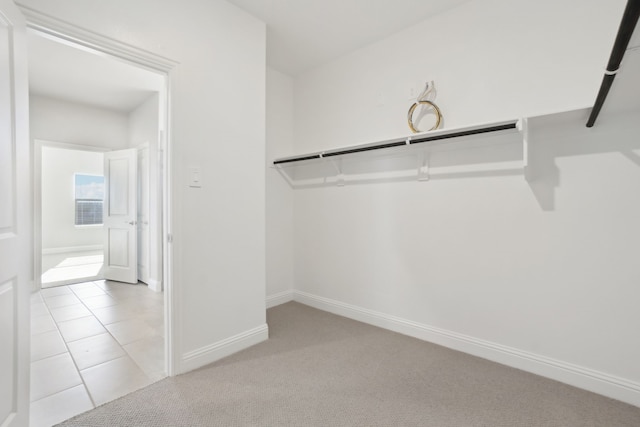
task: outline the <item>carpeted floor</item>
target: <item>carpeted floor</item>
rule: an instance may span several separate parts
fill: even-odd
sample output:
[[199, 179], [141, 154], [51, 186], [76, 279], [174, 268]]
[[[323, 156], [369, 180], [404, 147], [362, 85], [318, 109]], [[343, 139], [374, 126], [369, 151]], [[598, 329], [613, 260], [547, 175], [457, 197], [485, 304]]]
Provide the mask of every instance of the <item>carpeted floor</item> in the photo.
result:
[[296, 303], [288, 303], [268, 310], [269, 340], [204, 368], [176, 377], [166, 379], [67, 421], [61, 426], [368, 426], [489, 426], [636, 427], [640, 426], [640, 408], [635, 407], [566, 385], [475, 357], [327, 313]]

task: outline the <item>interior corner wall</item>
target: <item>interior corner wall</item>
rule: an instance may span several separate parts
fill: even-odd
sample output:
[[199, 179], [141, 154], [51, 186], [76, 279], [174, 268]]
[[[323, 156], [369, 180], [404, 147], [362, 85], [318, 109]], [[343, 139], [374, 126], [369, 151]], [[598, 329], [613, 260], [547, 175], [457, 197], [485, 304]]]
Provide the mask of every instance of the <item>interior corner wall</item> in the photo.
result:
[[159, 94], [157, 93], [152, 95], [134, 109], [128, 115], [128, 147], [135, 148], [143, 144], [148, 143], [157, 147], [159, 135]]
[[[196, 368], [267, 338], [265, 302], [265, 121], [266, 25], [226, 1], [192, 0], [186, 2], [143, 0], [114, 0], [107, 2], [78, 2], [74, 0], [21, 0], [21, 4], [71, 24], [178, 62], [169, 75], [171, 91], [169, 99], [171, 149], [170, 154], [171, 182], [172, 284], [172, 337], [171, 368], [177, 373]], [[189, 187], [190, 168], [200, 168], [201, 187]]]
[[109, 110], [43, 96], [31, 95], [29, 108], [30, 112], [30, 136], [32, 140], [41, 140], [105, 148], [117, 149], [126, 148], [128, 144], [128, 118], [126, 114]]
[[[640, 170], [637, 116], [628, 115], [587, 130], [585, 116], [551, 125], [542, 123], [533, 131], [530, 149], [536, 177], [529, 183], [519, 174], [484, 173], [461, 175], [433, 172], [431, 181], [380, 182], [373, 184], [350, 184], [294, 190], [295, 299], [526, 369], [640, 405], [640, 344], [634, 338], [640, 318], [635, 302], [640, 300], [638, 260], [640, 256]], [[470, 2], [412, 28], [296, 77], [294, 84], [294, 155], [405, 135], [409, 87], [417, 80], [434, 79], [447, 128], [588, 106], [594, 100], [625, 2], [583, 1], [541, 2], [491, 0]], [[472, 154], [460, 151], [447, 154], [453, 162]], [[491, 148], [482, 153], [489, 158], [500, 151]]]
[[267, 67], [266, 151], [266, 239], [267, 279], [266, 292], [268, 305], [293, 298], [293, 190], [273, 167], [272, 162], [274, 158], [289, 155], [293, 150], [293, 79], [289, 76], [273, 69]]

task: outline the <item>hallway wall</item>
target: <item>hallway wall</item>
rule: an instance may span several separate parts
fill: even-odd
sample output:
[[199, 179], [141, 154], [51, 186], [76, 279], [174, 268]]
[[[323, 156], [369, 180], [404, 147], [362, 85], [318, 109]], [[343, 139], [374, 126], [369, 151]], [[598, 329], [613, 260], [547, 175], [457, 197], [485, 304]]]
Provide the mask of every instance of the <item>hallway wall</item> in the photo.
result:
[[30, 136], [32, 140], [38, 139], [42, 140], [115, 149], [128, 148], [128, 118], [126, 114], [114, 111], [37, 95], [30, 95]]
[[91, 175], [103, 175], [103, 156], [101, 152], [83, 151], [49, 147], [42, 147], [42, 250], [44, 254], [54, 251], [70, 251], [95, 250], [102, 247], [104, 235], [102, 227], [87, 226], [75, 227], [75, 194], [74, 177], [76, 173]]
[[[225, 1], [194, 0], [187, 2], [160, 2], [152, 0], [95, 2], [78, 2], [74, 0], [21, 0], [21, 4], [53, 17], [93, 32], [173, 60], [177, 65], [171, 70], [170, 132], [173, 143], [170, 156], [172, 175], [171, 225], [173, 257], [171, 272], [175, 286], [172, 303], [174, 334], [172, 358], [174, 373], [194, 369], [268, 337], [265, 310], [265, 76], [266, 25]], [[201, 167], [202, 188], [189, 187], [189, 169]]]

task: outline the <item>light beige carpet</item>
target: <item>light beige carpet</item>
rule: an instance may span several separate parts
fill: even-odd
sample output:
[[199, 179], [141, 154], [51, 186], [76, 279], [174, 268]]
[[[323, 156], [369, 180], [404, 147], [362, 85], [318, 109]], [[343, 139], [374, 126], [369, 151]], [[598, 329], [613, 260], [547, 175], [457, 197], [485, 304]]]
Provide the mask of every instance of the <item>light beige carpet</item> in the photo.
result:
[[221, 361], [184, 375], [166, 379], [67, 421], [62, 426], [400, 426], [488, 426], [640, 427], [640, 409], [620, 402], [485, 360], [310, 308], [297, 303], [288, 303], [268, 310], [269, 340]]

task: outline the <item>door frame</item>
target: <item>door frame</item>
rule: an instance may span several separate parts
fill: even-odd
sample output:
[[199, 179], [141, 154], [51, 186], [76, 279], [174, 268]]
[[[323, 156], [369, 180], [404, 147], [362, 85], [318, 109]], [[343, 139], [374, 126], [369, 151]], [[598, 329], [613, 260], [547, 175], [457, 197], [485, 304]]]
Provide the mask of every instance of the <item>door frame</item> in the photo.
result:
[[[34, 256], [33, 265], [34, 270], [33, 291], [36, 292], [42, 290], [42, 283], [41, 279], [42, 275], [42, 198], [42, 147], [48, 147], [66, 149], [71, 150], [97, 152], [103, 153], [111, 150], [105, 147], [91, 146], [38, 139], [33, 139], [32, 143], [33, 163], [32, 161], [33, 181], [33, 239]], [[87, 280], [96, 280], [89, 277]]]
[[162, 205], [162, 227], [160, 243], [162, 254], [162, 280], [164, 291], [165, 352], [165, 369], [169, 377], [177, 374], [179, 358], [178, 338], [175, 334], [179, 317], [176, 293], [173, 286], [172, 213], [172, 149], [171, 126], [171, 72], [178, 62], [136, 47], [73, 25], [23, 5], [18, 5], [26, 20], [28, 29], [60, 42], [95, 53], [104, 55], [159, 74], [164, 77], [164, 90], [160, 97], [160, 113], [159, 164]]

